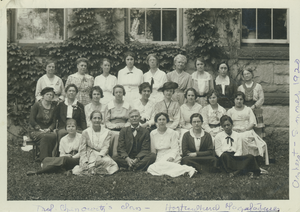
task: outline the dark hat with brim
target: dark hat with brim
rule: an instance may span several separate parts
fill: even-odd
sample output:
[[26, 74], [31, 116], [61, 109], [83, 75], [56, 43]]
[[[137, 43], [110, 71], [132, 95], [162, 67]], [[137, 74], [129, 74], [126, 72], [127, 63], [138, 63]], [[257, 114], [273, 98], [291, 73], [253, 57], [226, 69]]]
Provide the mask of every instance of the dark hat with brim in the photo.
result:
[[41, 94], [42, 96], [47, 93], [49, 92], [53, 92], [55, 95], [54, 89], [51, 87], [44, 87], [46, 88], [42, 89]]
[[164, 83], [162, 87], [157, 90], [161, 92], [162, 92], [169, 89], [174, 89], [174, 90], [178, 88], [178, 84], [174, 82], [168, 82]]

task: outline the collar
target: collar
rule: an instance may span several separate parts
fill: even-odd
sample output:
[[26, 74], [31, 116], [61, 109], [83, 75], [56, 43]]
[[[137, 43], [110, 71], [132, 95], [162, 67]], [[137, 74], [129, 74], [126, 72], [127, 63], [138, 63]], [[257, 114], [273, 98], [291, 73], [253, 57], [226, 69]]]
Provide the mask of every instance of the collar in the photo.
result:
[[[139, 129], [140, 127], [140, 122], [139, 124], [135, 129]], [[131, 124], [130, 128], [131, 126], [131, 129], [134, 129], [134, 128]]]
[[[71, 106], [73, 106], [77, 105], [78, 100], [75, 98], [75, 99]], [[64, 102], [65, 104], [65, 105], [69, 106], [68, 103], [68, 99], [66, 98]]]
[[[113, 100], [109, 102], [107, 106], [108, 110], [115, 108], [114, 102], [113, 101], [115, 100]], [[129, 110], [130, 104], [129, 106], [129, 102], [128, 104], [127, 102], [123, 100], [123, 104], [122, 107], [128, 110]]]
[[230, 84], [230, 80], [228, 76], [226, 76], [224, 80], [221, 80], [221, 79], [218, 75], [215, 80], [216, 85], [223, 84], [222, 82], [227, 81], [225, 82], [229, 84], [228, 85]]
[[[196, 137], [193, 131], [193, 129], [192, 127], [189, 131], [191, 136], [194, 138], [196, 138]], [[203, 128], [201, 131], [200, 137], [203, 137], [205, 133], [204, 132]]]

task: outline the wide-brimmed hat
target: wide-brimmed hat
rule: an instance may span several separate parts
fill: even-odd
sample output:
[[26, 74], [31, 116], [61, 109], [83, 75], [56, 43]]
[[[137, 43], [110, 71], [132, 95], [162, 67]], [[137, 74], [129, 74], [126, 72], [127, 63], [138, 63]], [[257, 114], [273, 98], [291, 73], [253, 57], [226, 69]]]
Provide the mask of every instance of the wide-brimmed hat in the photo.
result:
[[177, 89], [178, 88], [178, 84], [174, 82], [167, 82], [163, 84], [164, 85], [157, 90], [160, 91], [162, 92], [169, 89]]
[[46, 88], [42, 89], [41, 94], [42, 96], [47, 93], [49, 92], [53, 92], [55, 95], [54, 89], [51, 87], [44, 87]]

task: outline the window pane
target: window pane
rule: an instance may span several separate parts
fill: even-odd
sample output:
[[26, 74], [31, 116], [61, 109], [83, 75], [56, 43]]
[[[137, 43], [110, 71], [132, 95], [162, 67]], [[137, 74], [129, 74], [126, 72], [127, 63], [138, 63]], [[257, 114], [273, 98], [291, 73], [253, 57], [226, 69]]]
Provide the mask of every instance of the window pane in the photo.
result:
[[31, 39], [42, 40], [47, 39], [47, 34], [48, 20], [47, 9], [18, 9], [17, 24], [17, 39], [20, 40], [33, 40]]
[[258, 9], [257, 19], [258, 27], [257, 26], [258, 34], [258, 39], [271, 39], [271, 9]]
[[273, 9], [273, 38], [276, 39], [287, 39], [287, 18], [286, 20], [287, 10], [285, 9]]
[[145, 40], [145, 9], [131, 9], [130, 14], [130, 32], [131, 36], [135, 39], [141, 39]]
[[162, 40], [165, 41], [177, 41], [177, 12], [175, 11], [163, 11], [162, 16]]
[[161, 41], [161, 11], [159, 10], [147, 10], [147, 40], [150, 41]]
[[242, 38], [245, 39], [256, 39], [256, 9], [243, 9], [242, 12]]
[[63, 35], [64, 17], [64, 10], [62, 9], [50, 9], [49, 14], [49, 39], [54, 40], [63, 40]]

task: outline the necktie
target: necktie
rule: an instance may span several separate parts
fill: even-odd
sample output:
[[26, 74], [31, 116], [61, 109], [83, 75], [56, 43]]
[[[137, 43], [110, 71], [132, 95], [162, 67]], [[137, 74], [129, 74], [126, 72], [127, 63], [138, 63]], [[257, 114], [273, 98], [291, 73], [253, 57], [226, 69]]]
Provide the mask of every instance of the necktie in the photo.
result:
[[127, 74], [132, 74], [134, 73], [129, 71]]
[[234, 142], [234, 139], [229, 136], [228, 136], [224, 139], [227, 139], [227, 143], [228, 145], [230, 140], [230, 142], [232, 147], [232, 142]]
[[135, 137], [137, 133], [137, 128], [131, 128], [134, 138]]
[[151, 77], [151, 89], [153, 87], [154, 81], [153, 77]]

